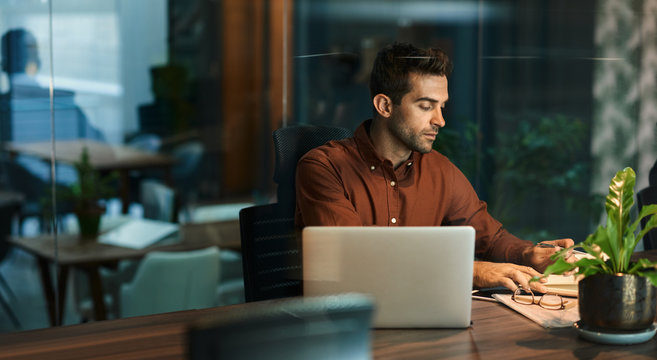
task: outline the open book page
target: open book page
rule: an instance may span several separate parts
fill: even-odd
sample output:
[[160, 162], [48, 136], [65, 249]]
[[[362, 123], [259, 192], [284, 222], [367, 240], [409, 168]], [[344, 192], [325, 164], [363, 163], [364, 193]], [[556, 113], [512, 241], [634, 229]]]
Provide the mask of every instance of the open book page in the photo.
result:
[[568, 302], [566, 310], [555, 310], [545, 309], [537, 305], [530, 305], [520, 304], [512, 300], [511, 295], [507, 294], [493, 294], [493, 297], [499, 301], [542, 326], [546, 328], [556, 328], [571, 327], [573, 323], [580, 320], [577, 299], [573, 298], [564, 298], [564, 301]]
[[[578, 276], [574, 275], [558, 275], [552, 274], [547, 277], [547, 283], [543, 284], [550, 290], [548, 292], [570, 297], [578, 297], [578, 282], [583, 278], [582, 274]], [[579, 260], [583, 258], [594, 258], [592, 255], [577, 251], [573, 255]], [[602, 254], [603, 259], [609, 258], [606, 254]]]

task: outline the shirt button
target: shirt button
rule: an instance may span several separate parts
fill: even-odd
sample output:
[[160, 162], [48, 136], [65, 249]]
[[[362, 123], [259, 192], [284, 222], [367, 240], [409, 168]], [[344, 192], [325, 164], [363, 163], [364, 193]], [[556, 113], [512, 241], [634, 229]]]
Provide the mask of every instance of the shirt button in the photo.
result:
[[412, 162], [408, 162], [407, 165], [408, 166], [410, 167], [412, 164]]
[[375, 170], [376, 167], [373, 165], [370, 167], [370, 170]]
[[393, 217], [391, 220], [391, 223], [396, 224], [397, 220], [397, 219]]
[[393, 188], [396, 184], [396, 182], [395, 181], [391, 181], [390, 184]]

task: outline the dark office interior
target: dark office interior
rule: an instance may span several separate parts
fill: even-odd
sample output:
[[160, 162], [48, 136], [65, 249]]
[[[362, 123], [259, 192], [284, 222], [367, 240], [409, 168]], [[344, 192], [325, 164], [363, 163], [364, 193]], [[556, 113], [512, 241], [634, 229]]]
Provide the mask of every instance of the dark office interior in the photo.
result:
[[301, 125], [342, 127], [352, 131], [373, 114], [368, 87], [371, 64], [379, 48], [394, 41], [444, 49], [455, 65], [449, 80], [449, 101], [444, 111], [446, 125], [433, 145], [464, 173], [491, 214], [516, 236], [535, 242], [566, 237], [580, 243], [604, 221], [604, 200], [610, 180], [618, 170], [631, 166], [636, 172], [636, 191], [649, 186], [649, 174], [657, 159], [657, 30], [657, 6], [654, 0], [621, 1], [603, 0], [480, 0], [474, 1], [396, 0], [101, 0], [0, 0], [0, 31], [3, 35], [0, 84], [0, 196], [2, 236], [0, 240], [0, 332], [6, 333], [97, 322], [173, 310], [138, 310], [142, 303], [130, 310], [127, 291], [143, 300], [148, 294], [133, 289], [140, 279], [135, 277], [147, 251], [98, 260], [91, 272], [66, 250], [86, 237], [76, 191], [85, 185], [72, 163], [83, 160], [79, 148], [68, 159], [71, 144], [94, 141], [99, 151], [89, 149], [99, 203], [100, 233], [132, 220], [151, 220], [173, 224], [172, 230], [160, 226], [162, 237], [173, 236], [220, 239], [218, 262], [211, 281], [210, 301], [196, 305], [197, 309], [245, 303], [239, 217], [241, 208], [283, 202], [276, 180], [276, 148], [271, 134], [277, 129]]

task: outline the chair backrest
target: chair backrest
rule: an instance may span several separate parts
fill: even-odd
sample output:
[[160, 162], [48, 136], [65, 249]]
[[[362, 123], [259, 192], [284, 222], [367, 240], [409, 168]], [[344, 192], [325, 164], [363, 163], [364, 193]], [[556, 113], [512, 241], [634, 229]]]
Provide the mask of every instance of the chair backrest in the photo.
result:
[[212, 307], [216, 302], [216, 290], [219, 280], [219, 273], [220, 251], [216, 246], [204, 249], [184, 252], [149, 252], [141, 262], [131, 283], [121, 285], [120, 296], [120, 312], [122, 317], [145, 315], [165, 312]]
[[352, 136], [352, 131], [346, 128], [311, 125], [296, 125], [278, 129], [273, 132], [273, 137], [275, 152], [275, 163], [274, 180], [277, 185], [277, 195], [278, 203], [288, 209], [294, 209], [295, 201], [295, 173], [298, 160], [307, 152], [312, 149], [322, 145], [329, 141], [342, 139]]
[[273, 134], [276, 161], [274, 179], [278, 186], [278, 202], [274, 204], [251, 206], [240, 211], [240, 228], [245, 290], [245, 298], [247, 302], [302, 295], [301, 250], [301, 243], [296, 231], [294, 223], [295, 195], [295, 173], [298, 160], [308, 151], [331, 140], [343, 139], [352, 135], [351, 131], [345, 128], [309, 125], [298, 125], [277, 129]]
[[143, 207], [143, 214], [144, 218], [171, 222], [177, 222], [178, 202], [176, 191], [168, 186], [156, 180], [148, 179], [142, 181], [140, 184], [140, 201]]
[[374, 304], [370, 297], [359, 294], [342, 294], [332, 296], [288, 299], [262, 303], [243, 304], [231, 311], [210, 317], [191, 325], [188, 334], [189, 360], [234, 359], [284, 359], [288, 360], [305, 359], [351, 359], [355, 360], [371, 358], [371, 329]]
[[[637, 203], [639, 212], [644, 205], [657, 204], [657, 187], [651, 186], [641, 190], [637, 194]], [[646, 234], [643, 239], [644, 249], [646, 250], [657, 249], [657, 229], [653, 229]], [[650, 217], [646, 217], [641, 220], [641, 226], [644, 227]]]
[[282, 212], [278, 204], [268, 204], [266, 205], [257, 205], [240, 210], [240, 227], [243, 273], [244, 278], [245, 298], [247, 302], [302, 295], [301, 266], [301, 247], [300, 242], [295, 233], [293, 214]]

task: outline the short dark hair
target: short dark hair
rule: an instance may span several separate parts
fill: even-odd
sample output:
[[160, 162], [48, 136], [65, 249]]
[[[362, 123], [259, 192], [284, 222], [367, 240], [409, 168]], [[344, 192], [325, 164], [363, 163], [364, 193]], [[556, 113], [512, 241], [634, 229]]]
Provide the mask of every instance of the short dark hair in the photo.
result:
[[40, 68], [40, 62], [38, 54], [38, 48], [37, 41], [32, 33], [24, 29], [11, 29], [3, 35], [0, 41], [1, 45], [1, 50], [3, 69], [8, 73], [23, 73], [28, 63], [33, 63]]
[[394, 104], [399, 104], [403, 96], [410, 91], [409, 75], [412, 73], [423, 75], [429, 75], [448, 76], [452, 70], [452, 64], [445, 52], [438, 48], [434, 48], [420, 49], [409, 43], [393, 43], [385, 47], [379, 51], [374, 62], [370, 78], [370, 95], [372, 99], [378, 94], [384, 94], [388, 96]]

